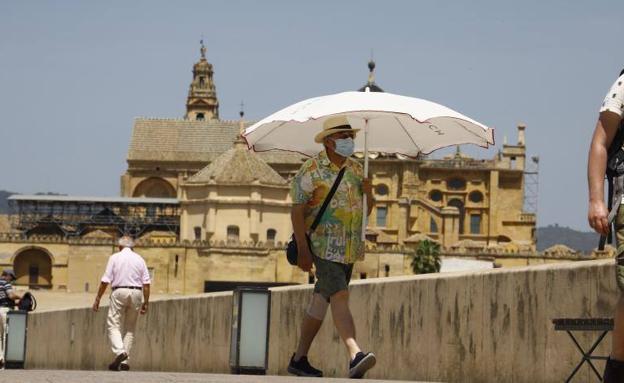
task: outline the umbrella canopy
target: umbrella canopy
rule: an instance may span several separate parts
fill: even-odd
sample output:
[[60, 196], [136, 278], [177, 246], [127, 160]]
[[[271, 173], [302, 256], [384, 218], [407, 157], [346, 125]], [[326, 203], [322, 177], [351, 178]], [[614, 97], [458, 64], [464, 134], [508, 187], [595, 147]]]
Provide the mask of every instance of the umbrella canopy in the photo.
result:
[[[353, 129], [362, 129], [364, 134], [358, 134], [355, 140], [355, 151], [364, 152], [364, 175], [368, 177], [368, 151], [403, 154], [414, 158], [420, 153], [426, 154], [443, 147], [460, 144], [474, 144], [486, 147], [494, 142], [493, 130], [449, 108], [430, 101], [387, 93], [365, 91], [367, 92], [346, 92], [305, 100], [283, 109], [247, 128], [243, 134], [249, 147], [257, 151], [265, 151], [275, 149], [292, 151], [312, 156], [321, 151], [323, 146], [314, 142], [314, 136], [321, 131], [326, 119], [338, 115], [345, 115]], [[365, 239], [367, 206], [364, 198], [362, 226], [362, 239]]]
[[[345, 92], [336, 94], [308, 99], [285, 108], [271, 115], [246, 129], [243, 134], [249, 147], [257, 151], [265, 151], [275, 149], [292, 151], [312, 156], [322, 150], [322, 146], [314, 142], [314, 137], [322, 128], [324, 122], [327, 118], [337, 115], [345, 115], [352, 127], [368, 132], [368, 150], [389, 153], [397, 153], [413, 157], [421, 153], [426, 154], [443, 147], [460, 144], [474, 144], [485, 147], [494, 143], [493, 130], [480, 123], [449, 108], [430, 101], [387, 93], [371, 92]], [[355, 141], [356, 151], [365, 152], [365, 134], [359, 134]]]

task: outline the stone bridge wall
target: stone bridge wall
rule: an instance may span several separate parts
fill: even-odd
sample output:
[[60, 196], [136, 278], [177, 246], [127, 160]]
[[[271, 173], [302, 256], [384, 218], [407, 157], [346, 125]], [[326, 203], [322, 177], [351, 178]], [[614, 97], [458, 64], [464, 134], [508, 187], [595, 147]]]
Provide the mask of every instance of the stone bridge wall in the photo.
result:
[[[475, 382], [562, 382], [580, 358], [567, 334], [553, 331], [551, 319], [558, 317], [609, 317], [617, 295], [612, 261], [602, 260], [493, 270], [468, 273], [436, 274], [355, 281], [351, 287], [351, 305], [361, 346], [378, 354], [378, 365], [368, 374], [369, 378], [433, 381]], [[134, 369], [199, 372], [227, 372], [231, 314], [231, 293], [217, 293], [152, 302], [148, 316], [140, 318], [131, 362]], [[30, 316], [27, 361], [27, 368], [105, 369], [112, 356], [107, 341], [105, 330], [106, 308], [95, 314], [86, 308], [35, 313]], [[269, 356], [269, 374], [285, 374], [288, 361], [295, 348], [300, 322], [312, 290], [309, 286], [272, 288], [272, 303]], [[311, 360], [329, 376], [347, 376], [347, 356], [328, 315], [310, 354]], [[592, 382], [594, 378], [584, 366], [576, 382]], [[580, 336], [581, 343], [588, 344], [595, 334]], [[608, 338], [599, 349], [599, 354], [608, 353]]]

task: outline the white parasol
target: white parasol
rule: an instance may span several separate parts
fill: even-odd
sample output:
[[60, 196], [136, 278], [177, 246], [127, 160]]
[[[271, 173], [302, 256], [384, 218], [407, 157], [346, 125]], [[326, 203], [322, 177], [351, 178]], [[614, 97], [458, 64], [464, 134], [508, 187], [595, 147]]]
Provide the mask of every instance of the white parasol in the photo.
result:
[[[338, 115], [345, 115], [353, 128], [362, 129], [363, 133], [355, 138], [355, 151], [365, 152], [364, 173], [368, 177], [368, 167], [369, 151], [399, 154], [414, 157], [420, 153], [427, 154], [437, 149], [457, 144], [474, 144], [484, 147], [494, 144], [493, 130], [476, 121], [442, 105], [426, 100], [381, 92], [359, 92], [351, 91], [308, 99], [285, 108], [269, 116], [249, 127], [242, 133], [249, 147], [256, 151], [283, 150], [296, 152], [311, 156], [316, 154], [323, 149], [321, 145], [314, 142], [314, 136], [321, 130], [326, 119]], [[362, 234], [364, 236], [366, 225], [366, 200], [364, 200], [364, 214]]]

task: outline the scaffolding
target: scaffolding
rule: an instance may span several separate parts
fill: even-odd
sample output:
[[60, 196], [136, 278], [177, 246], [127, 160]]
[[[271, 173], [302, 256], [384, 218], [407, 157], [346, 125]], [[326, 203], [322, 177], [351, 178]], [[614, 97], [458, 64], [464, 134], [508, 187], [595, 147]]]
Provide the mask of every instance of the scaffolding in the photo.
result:
[[523, 209], [525, 213], [529, 213], [537, 215], [538, 205], [539, 179], [539, 156], [532, 156], [530, 162], [526, 165], [524, 173], [524, 181], [525, 185]]
[[78, 237], [95, 230], [99, 230], [137, 237], [147, 232], [155, 230], [166, 231], [178, 235], [180, 218], [178, 200], [169, 198], [112, 198], [30, 195], [15, 195], [8, 198], [10, 210], [12, 227], [28, 236], [35, 234], [44, 234], [61, 235], [67, 237]]

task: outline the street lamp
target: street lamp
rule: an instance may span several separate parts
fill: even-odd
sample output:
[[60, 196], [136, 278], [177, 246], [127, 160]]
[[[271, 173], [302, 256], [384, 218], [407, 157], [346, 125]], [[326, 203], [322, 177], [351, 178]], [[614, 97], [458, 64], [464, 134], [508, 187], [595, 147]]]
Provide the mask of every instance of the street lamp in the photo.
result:
[[233, 374], [244, 374], [265, 375], [268, 365], [268, 348], [270, 317], [270, 292], [267, 288], [245, 287], [237, 287], [233, 293], [233, 303], [230, 351], [230, 366]]

